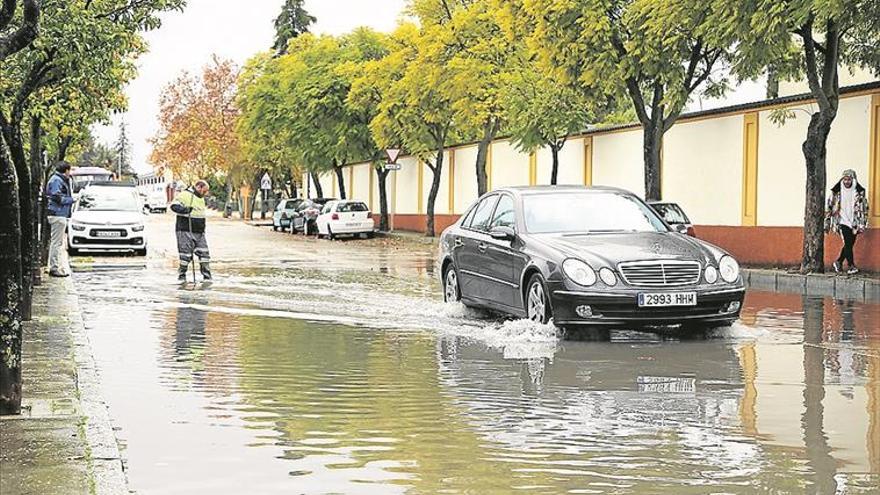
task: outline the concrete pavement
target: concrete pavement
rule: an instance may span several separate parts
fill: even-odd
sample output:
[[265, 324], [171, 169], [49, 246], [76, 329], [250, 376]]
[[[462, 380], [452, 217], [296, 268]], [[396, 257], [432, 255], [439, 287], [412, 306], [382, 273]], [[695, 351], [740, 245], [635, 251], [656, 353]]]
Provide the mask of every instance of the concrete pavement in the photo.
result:
[[27, 495], [117, 494], [128, 493], [122, 463], [106, 406], [100, 396], [99, 381], [88, 338], [85, 332], [72, 278], [56, 279], [50, 278], [34, 289], [34, 321], [25, 323], [23, 331], [23, 412], [17, 417], [0, 417], [0, 492], [4, 495]]

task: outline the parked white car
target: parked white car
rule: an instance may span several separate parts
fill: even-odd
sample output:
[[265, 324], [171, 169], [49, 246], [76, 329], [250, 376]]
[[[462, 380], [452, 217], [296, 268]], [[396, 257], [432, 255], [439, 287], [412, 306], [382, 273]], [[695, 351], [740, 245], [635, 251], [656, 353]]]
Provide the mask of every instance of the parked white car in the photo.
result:
[[325, 236], [331, 239], [338, 235], [354, 235], [365, 234], [371, 238], [374, 232], [374, 221], [366, 204], [360, 201], [348, 200], [339, 200], [329, 202], [322, 208], [321, 213], [317, 218], [316, 222], [318, 230], [318, 236]]
[[68, 250], [71, 255], [76, 255], [82, 250], [113, 251], [134, 251], [135, 255], [143, 256], [147, 254], [147, 246], [141, 200], [134, 186], [114, 183], [88, 185], [81, 191], [68, 224]]

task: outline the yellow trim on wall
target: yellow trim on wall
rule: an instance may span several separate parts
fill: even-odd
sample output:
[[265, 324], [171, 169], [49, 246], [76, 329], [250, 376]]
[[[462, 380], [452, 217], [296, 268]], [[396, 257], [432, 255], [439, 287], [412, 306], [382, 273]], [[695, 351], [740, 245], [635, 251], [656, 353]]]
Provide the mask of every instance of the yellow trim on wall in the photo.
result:
[[529, 185], [533, 186], [537, 184], [537, 155], [536, 151], [532, 151], [529, 156]]
[[372, 164], [368, 165], [369, 173], [369, 191], [368, 195], [369, 199], [369, 207], [371, 211], [375, 211], [374, 198], [374, 184], [376, 172], [375, 168]]
[[593, 182], [593, 136], [586, 136], [584, 139], [584, 151], [583, 166], [584, 180], [583, 178], [584, 185], [591, 186]]
[[869, 180], [868, 184], [869, 204], [869, 225], [874, 228], [880, 228], [880, 93], [872, 95], [870, 107], [869, 166]]
[[758, 150], [759, 128], [758, 112], [743, 115], [743, 177], [742, 200], [742, 226], [756, 226], [757, 222]]
[[455, 164], [455, 150], [449, 150], [449, 162], [448, 185], [449, 186], [448, 193], [448, 211], [451, 215], [455, 213], [455, 171], [456, 173]]
[[492, 151], [494, 143], [490, 143], [487, 149], [486, 165], [487, 181], [487, 191], [491, 191], [493, 189], [492, 187], [493, 155]]
[[418, 168], [418, 178], [417, 182], [418, 186], [417, 189], [418, 193], [417, 200], [417, 210], [418, 214], [422, 214], [424, 211], [423, 199], [424, 193], [423, 194], [424, 180], [424, 170], [426, 166], [421, 160], [417, 160]]

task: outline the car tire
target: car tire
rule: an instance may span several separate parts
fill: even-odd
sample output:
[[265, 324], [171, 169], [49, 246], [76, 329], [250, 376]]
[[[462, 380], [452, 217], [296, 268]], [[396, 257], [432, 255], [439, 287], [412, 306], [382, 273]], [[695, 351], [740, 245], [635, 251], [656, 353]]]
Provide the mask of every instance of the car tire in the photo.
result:
[[371, 231], [366, 234], [367, 239], [371, 239], [375, 237], [375, 233]]
[[458, 273], [453, 264], [449, 262], [443, 274], [443, 288], [444, 302], [448, 303], [453, 302], [457, 302], [461, 300], [461, 295], [458, 277]]
[[142, 257], [147, 255], [147, 248], [142, 248], [144, 249], [136, 249], [134, 252], [136, 256]]
[[552, 316], [552, 310], [549, 295], [546, 289], [546, 285], [542, 276], [536, 273], [530, 277], [524, 300], [524, 307], [527, 318], [537, 323], [544, 324], [548, 323]]
[[272, 227], [273, 231], [277, 232], [278, 230], [278, 226], [277, 226], [273, 224]]
[[332, 231], [328, 225], [327, 229], [328, 233], [327, 235], [327, 239], [332, 240], [336, 239]]

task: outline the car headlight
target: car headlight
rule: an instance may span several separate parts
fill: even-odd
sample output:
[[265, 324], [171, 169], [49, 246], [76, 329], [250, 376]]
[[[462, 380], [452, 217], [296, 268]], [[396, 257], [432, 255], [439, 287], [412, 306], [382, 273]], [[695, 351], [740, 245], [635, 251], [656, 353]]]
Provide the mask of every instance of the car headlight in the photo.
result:
[[586, 263], [580, 260], [569, 258], [563, 262], [562, 267], [564, 274], [571, 280], [577, 284], [583, 286], [589, 286], [594, 285], [597, 279], [596, 274], [592, 268]]
[[86, 229], [85, 225], [78, 224], [74, 223], [70, 223], [70, 228], [76, 231], [83, 231]]
[[714, 284], [718, 278], [718, 273], [717, 269], [713, 266], [707, 265], [704, 275], [706, 282], [710, 284]]
[[725, 255], [720, 259], [719, 268], [720, 274], [723, 280], [729, 283], [733, 283], [738, 279], [740, 271], [739, 265], [735, 259], [729, 255]]
[[603, 267], [603, 268], [599, 270], [599, 277], [605, 284], [609, 286], [613, 286], [617, 284], [617, 279], [613, 271], [607, 267]]
[[133, 232], [140, 232], [144, 230], [145, 226], [142, 224], [138, 225], [135, 225], [132, 229]]

